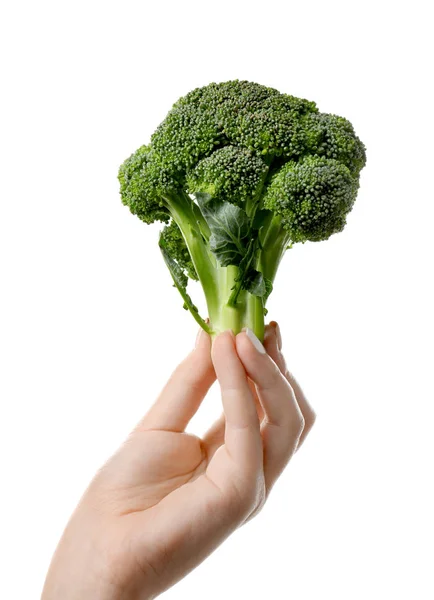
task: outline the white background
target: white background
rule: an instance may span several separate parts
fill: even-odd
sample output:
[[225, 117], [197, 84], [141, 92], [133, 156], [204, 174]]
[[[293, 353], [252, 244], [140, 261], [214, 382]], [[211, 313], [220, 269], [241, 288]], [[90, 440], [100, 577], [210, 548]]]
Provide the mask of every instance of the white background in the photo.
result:
[[[117, 166], [148, 138], [177, 98], [200, 85], [237, 78], [252, 80], [317, 102], [320, 110], [347, 116], [367, 146], [368, 164], [362, 175], [360, 194], [345, 231], [326, 242], [296, 247], [285, 257], [269, 305], [270, 317], [280, 321], [288, 363], [305, 388], [318, 416], [316, 427], [277, 485], [261, 515], [238, 532], [182, 582], [165, 594], [164, 598], [261, 598], [309, 600], [408, 599], [428, 600], [434, 598], [433, 563], [433, 333], [433, 95], [429, 88], [432, 72], [428, 2], [172, 2], [47, 2], [4, 2], [0, 17], [1, 70], [0, 361], [1, 429], [0, 596], [8, 600], [38, 598], [53, 550], [70, 514], [92, 475], [124, 438], [153, 400], [174, 367], [193, 346], [197, 328], [172, 286], [157, 247], [158, 225], [146, 227], [118, 199]], [[192, 422], [192, 430], [200, 434], [220, 412], [220, 398], [215, 389]]]

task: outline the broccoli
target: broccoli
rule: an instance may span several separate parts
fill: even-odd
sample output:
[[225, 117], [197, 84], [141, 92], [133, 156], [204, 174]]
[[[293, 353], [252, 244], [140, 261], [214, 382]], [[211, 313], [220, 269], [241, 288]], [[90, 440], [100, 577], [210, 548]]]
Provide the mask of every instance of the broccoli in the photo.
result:
[[[159, 244], [165, 262], [188, 310], [211, 336], [229, 328], [236, 334], [247, 326], [263, 340], [265, 308], [279, 264], [286, 250], [296, 243], [323, 241], [343, 229], [359, 189], [359, 175], [366, 162], [365, 146], [356, 135], [350, 122], [339, 116], [319, 112], [315, 103], [288, 95], [255, 83], [237, 80], [212, 84], [194, 90], [178, 100], [151, 137], [150, 143], [141, 147], [121, 165], [119, 172], [121, 201], [145, 223], [162, 222], [166, 224], [160, 235]], [[208, 308], [209, 322], [202, 318], [187, 292], [188, 278], [200, 281]]]

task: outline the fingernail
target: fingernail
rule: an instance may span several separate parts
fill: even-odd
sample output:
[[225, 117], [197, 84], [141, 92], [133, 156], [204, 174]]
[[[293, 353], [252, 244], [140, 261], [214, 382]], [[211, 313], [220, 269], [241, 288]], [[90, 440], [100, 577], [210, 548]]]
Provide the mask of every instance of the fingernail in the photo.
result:
[[252, 344], [259, 353], [264, 354], [266, 353], [265, 348], [252, 330], [248, 328], [243, 329]]
[[280, 328], [277, 322], [275, 321], [271, 321], [270, 324], [274, 329], [275, 331], [277, 343], [279, 350], [283, 349], [282, 348], [282, 340]]

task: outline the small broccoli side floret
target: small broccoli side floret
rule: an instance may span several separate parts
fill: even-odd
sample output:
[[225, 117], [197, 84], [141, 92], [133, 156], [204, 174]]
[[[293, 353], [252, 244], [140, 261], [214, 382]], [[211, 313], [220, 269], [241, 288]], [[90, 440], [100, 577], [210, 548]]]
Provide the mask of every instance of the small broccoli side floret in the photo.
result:
[[343, 229], [346, 222], [346, 217], [353, 205], [357, 190], [355, 181], [348, 168], [337, 160], [314, 156], [309, 156], [299, 162], [288, 162], [272, 177], [264, 196], [264, 207], [281, 217], [282, 226], [287, 231], [292, 242], [319, 241], [328, 239], [332, 234], [339, 232]]
[[199, 280], [193, 264], [182, 234], [176, 222], [172, 220], [169, 225], [166, 225], [163, 229], [160, 235], [160, 244], [162, 242], [169, 253], [178, 264], [182, 270], [186, 273], [188, 277], [194, 280]]
[[174, 187], [173, 181], [165, 175], [164, 170], [160, 171], [156, 165], [153, 151], [149, 146], [143, 145], [120, 166], [118, 177], [120, 184], [120, 191], [123, 204], [129, 207], [131, 212], [148, 224], [156, 221], [169, 222], [170, 215], [163, 202], [163, 196], [164, 190], [168, 190]]
[[[259, 338], [263, 337], [265, 308], [280, 262], [288, 247], [297, 242], [321, 241], [342, 230], [358, 193], [360, 172], [366, 163], [366, 149], [349, 121], [337, 115], [321, 113], [314, 102], [281, 93], [275, 89], [251, 82], [235, 80], [197, 88], [178, 100], [151, 137], [149, 145], [141, 147], [121, 165], [119, 175], [122, 202], [145, 223], [161, 221], [167, 224], [160, 236], [160, 249], [184, 304], [204, 329], [213, 334], [230, 328], [237, 334], [244, 326], [253, 329]], [[188, 278], [199, 280], [205, 295], [210, 323], [201, 318], [186, 290]]]

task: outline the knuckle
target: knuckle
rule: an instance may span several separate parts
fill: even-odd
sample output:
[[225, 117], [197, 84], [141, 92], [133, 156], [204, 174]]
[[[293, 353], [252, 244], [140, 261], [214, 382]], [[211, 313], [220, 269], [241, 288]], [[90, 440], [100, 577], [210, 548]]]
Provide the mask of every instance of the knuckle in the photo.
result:
[[306, 422], [304, 417], [300, 410], [297, 413], [297, 414], [292, 423], [292, 429], [295, 437], [299, 438], [302, 434], [304, 431], [306, 426]]
[[281, 371], [277, 365], [274, 362], [270, 371], [261, 386], [262, 390], [266, 391], [266, 390], [274, 388], [280, 379], [282, 375]]
[[308, 415], [305, 416], [305, 430], [310, 431], [312, 428], [316, 421], [316, 413], [312, 410], [310, 410]]
[[307, 409], [305, 406], [303, 409], [304, 426], [303, 429], [303, 436], [305, 436], [309, 433], [313, 426], [316, 420], [316, 414], [308, 405]]

